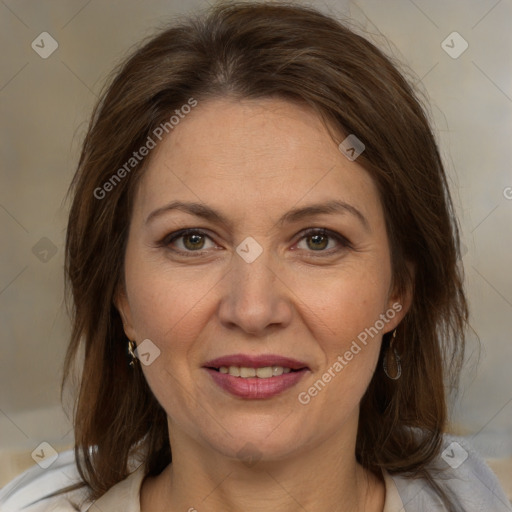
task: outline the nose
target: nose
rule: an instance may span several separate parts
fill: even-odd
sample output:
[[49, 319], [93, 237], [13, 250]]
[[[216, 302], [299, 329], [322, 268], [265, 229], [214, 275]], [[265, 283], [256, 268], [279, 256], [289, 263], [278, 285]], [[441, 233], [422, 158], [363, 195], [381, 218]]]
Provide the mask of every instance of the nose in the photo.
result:
[[246, 261], [235, 252], [231, 269], [222, 281], [221, 301], [218, 312], [221, 323], [228, 329], [239, 329], [245, 333], [260, 337], [268, 334], [273, 330], [285, 328], [290, 323], [293, 313], [292, 301], [293, 293], [285, 282], [282, 267], [269, 250], [264, 249], [258, 258], [250, 263]]

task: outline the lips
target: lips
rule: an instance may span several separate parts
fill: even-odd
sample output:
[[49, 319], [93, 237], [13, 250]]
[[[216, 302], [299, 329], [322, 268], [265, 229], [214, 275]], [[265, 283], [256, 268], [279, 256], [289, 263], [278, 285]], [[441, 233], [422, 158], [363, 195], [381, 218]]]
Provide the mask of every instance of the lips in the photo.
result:
[[[297, 384], [309, 370], [308, 366], [303, 362], [291, 358], [274, 355], [249, 356], [241, 354], [235, 354], [214, 359], [205, 363], [204, 367], [211, 377], [213, 381], [219, 388], [233, 396], [244, 399], [268, 399], [284, 392]], [[256, 376], [243, 375], [254, 369], [258, 375], [261, 369], [266, 375]], [[268, 369], [273, 369], [273, 376], [268, 375]]]

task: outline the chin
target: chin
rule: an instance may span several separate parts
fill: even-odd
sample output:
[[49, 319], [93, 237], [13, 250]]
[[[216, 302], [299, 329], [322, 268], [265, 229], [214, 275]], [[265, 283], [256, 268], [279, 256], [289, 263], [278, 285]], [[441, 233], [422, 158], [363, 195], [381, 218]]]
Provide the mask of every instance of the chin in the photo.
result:
[[269, 429], [267, 424], [264, 428], [247, 428], [247, 422], [238, 429], [232, 425], [228, 430], [231, 435], [227, 434], [223, 429], [217, 435], [212, 437], [210, 433], [205, 436], [210, 447], [216, 451], [229, 458], [238, 459], [244, 461], [254, 461], [258, 460], [265, 461], [281, 460], [294, 454], [300, 447], [304, 441], [303, 437], [296, 436], [286, 428], [281, 430], [275, 427], [278, 423]]

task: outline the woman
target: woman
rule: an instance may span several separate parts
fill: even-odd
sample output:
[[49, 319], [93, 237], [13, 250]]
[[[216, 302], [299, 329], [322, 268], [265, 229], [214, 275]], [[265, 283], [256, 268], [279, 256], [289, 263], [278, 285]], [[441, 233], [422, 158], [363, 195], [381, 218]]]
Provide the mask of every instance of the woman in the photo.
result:
[[444, 370], [449, 367], [452, 387], [457, 385], [468, 314], [459, 259], [459, 236], [443, 166], [425, 114], [411, 87], [377, 48], [336, 21], [311, 8], [272, 3], [218, 5], [202, 17], [187, 19], [151, 39], [122, 66], [94, 112], [73, 184], [73, 201], [68, 224], [66, 269], [74, 303], [73, 333], [65, 364], [65, 383], [72, 376], [75, 363], [83, 364], [75, 415], [75, 451], [63, 454], [48, 470], [23, 474], [1, 492], [5, 510], [178, 511], [334, 510], [371, 512], [511, 510], [494, 474], [463, 442], [445, 434], [447, 418]]

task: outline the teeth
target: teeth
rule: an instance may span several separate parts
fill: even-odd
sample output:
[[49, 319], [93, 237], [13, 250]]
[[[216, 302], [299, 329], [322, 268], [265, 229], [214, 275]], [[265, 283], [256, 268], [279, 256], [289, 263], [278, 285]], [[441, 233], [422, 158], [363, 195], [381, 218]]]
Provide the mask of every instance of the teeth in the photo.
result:
[[[257, 369], [253, 368], [240, 367], [239, 372], [239, 376], [243, 378], [255, 377], [256, 375], [256, 370]], [[235, 371], [239, 371], [237, 367]], [[230, 366], [230, 373], [232, 369]]]
[[272, 369], [273, 376], [278, 376], [283, 374], [284, 372], [284, 368], [282, 367], [277, 366], [273, 366]]
[[244, 378], [250, 378], [256, 377], [264, 379], [282, 375], [283, 374], [290, 373], [292, 369], [279, 366], [272, 366], [257, 368], [241, 367], [233, 366], [227, 367], [223, 366], [219, 368], [219, 372], [224, 374], [228, 374], [232, 376]]
[[264, 368], [260, 368], [256, 369], [256, 376], [259, 378], [268, 378], [273, 376], [273, 368], [271, 367], [262, 367]]
[[239, 367], [231, 366], [230, 365], [228, 373], [231, 375], [236, 377], [240, 377], [240, 369]]

